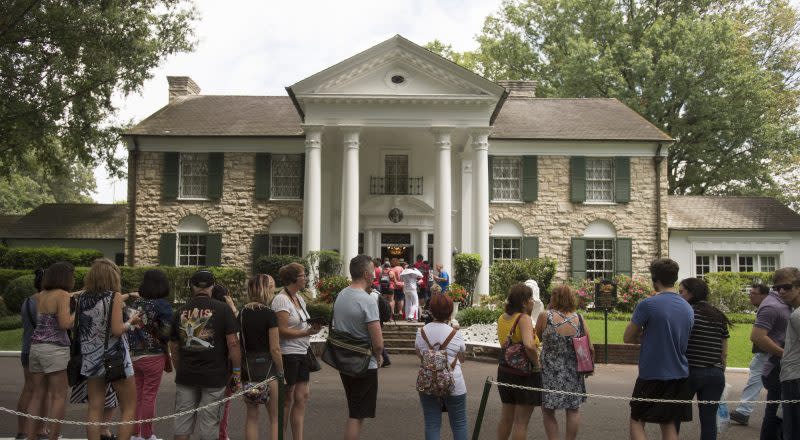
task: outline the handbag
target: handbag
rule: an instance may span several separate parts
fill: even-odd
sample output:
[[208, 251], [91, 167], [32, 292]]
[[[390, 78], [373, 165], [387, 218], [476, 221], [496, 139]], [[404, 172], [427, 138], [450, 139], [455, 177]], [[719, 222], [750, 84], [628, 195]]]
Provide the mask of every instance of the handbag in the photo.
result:
[[67, 367], [67, 373], [68, 383], [70, 387], [74, 387], [83, 380], [83, 376], [81, 375], [82, 361], [82, 355], [80, 345], [79, 327], [80, 309], [80, 301], [77, 301], [72, 334], [72, 339], [70, 343], [70, 356]]
[[580, 325], [581, 337], [572, 337], [572, 342], [576, 355], [577, 363], [577, 367], [576, 371], [579, 373], [586, 374], [593, 373], [594, 369], [594, 363], [592, 357], [592, 352], [590, 349], [590, 340], [584, 329], [584, 324], [582, 316], [578, 314]]
[[[124, 350], [117, 350], [112, 353], [108, 353], [108, 343], [110, 335], [111, 317], [104, 300], [104, 308], [106, 312], [107, 323], [105, 335], [103, 362], [105, 370], [105, 380], [107, 384], [127, 377], [125, 370], [125, 354]], [[112, 294], [111, 301], [113, 301], [113, 292]]]
[[[318, 360], [311, 347], [307, 348], [306, 359], [307, 367], [309, 368], [309, 372], [317, 372], [321, 370], [321, 366]], [[304, 308], [301, 307], [297, 310], [299, 315], [302, 319], [302, 315], [300, 314], [300, 310], [302, 310], [306, 317], [306, 322], [310, 321], [310, 316]]]
[[522, 315], [520, 312], [515, 320], [505, 342], [501, 347], [501, 367], [510, 374], [521, 376], [529, 376], [533, 371], [530, 361], [525, 350], [523, 342], [512, 343], [512, 338]]
[[[347, 332], [336, 330], [332, 315], [331, 320], [329, 333], [322, 356], [323, 361], [344, 375], [355, 377], [363, 377], [368, 372], [370, 361], [373, 356], [371, 342], [360, 339], [353, 336]], [[335, 310], [335, 303], [339, 295], [334, 301], [332, 311]]]
[[242, 341], [242, 358], [245, 368], [244, 370], [243, 381], [248, 382], [260, 382], [266, 380], [272, 365], [272, 359], [270, 353], [266, 351], [252, 352], [248, 352], [246, 348], [246, 343], [244, 327], [242, 321], [245, 308], [239, 314], [240, 333]]

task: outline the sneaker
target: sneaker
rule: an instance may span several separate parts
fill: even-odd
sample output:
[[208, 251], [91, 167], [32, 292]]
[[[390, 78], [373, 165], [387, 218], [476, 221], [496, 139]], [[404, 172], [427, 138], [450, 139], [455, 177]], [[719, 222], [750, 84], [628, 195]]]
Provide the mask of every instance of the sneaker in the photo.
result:
[[740, 425], [742, 425], [747, 426], [749, 422], [749, 416], [744, 415], [736, 411], [732, 411], [729, 416], [731, 421], [732, 421]]

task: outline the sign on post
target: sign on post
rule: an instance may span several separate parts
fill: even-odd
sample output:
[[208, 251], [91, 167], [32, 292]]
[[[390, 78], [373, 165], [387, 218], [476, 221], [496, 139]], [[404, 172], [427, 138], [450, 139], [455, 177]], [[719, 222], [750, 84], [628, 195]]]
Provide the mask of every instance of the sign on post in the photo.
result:
[[595, 284], [595, 294], [594, 305], [596, 309], [602, 309], [604, 313], [604, 363], [608, 364], [608, 311], [613, 309], [616, 305], [617, 301], [617, 286], [614, 281], [606, 280], [601, 280]]

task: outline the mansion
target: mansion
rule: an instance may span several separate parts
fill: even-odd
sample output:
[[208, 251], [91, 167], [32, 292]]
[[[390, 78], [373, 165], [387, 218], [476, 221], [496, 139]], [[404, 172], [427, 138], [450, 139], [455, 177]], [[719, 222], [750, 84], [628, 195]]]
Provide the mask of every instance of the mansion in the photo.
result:
[[668, 255], [667, 154], [671, 138], [616, 99], [536, 99], [534, 83], [523, 81], [492, 82], [441, 57], [398, 35], [286, 88], [286, 96], [238, 96], [204, 95], [190, 77], [168, 77], [170, 103], [125, 133], [129, 154], [129, 188], [125, 248], [127, 265], [234, 265], [250, 270], [255, 257], [266, 254], [302, 254], [321, 249], [338, 249], [345, 262], [359, 253], [412, 260], [418, 253], [452, 271], [452, 255], [457, 252], [479, 253], [483, 263], [476, 292], [488, 293], [489, 265], [492, 260], [551, 256], [558, 260], [557, 278], [595, 277], [646, 272], [652, 258]]

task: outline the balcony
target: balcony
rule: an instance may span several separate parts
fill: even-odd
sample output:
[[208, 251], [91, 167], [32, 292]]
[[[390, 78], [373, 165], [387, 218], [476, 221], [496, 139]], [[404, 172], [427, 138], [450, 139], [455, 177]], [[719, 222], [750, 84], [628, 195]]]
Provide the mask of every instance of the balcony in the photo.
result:
[[423, 195], [423, 177], [412, 177], [408, 178], [396, 177], [370, 177], [370, 195]]

